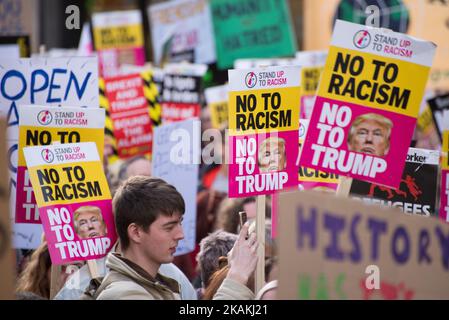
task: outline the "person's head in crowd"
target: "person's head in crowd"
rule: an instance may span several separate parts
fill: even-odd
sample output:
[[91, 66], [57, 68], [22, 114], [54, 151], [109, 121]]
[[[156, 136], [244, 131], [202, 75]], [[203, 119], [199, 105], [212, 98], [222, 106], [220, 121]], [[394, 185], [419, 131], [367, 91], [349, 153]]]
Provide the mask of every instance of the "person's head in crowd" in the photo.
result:
[[144, 176], [134, 176], [129, 178], [118, 188], [113, 199], [113, 207], [115, 214], [115, 221], [122, 251], [124, 256], [132, 261], [140, 261], [154, 273], [159, 269], [160, 264], [172, 262], [179, 241], [185, 237], [181, 225], [185, 207], [184, 200], [176, 188], [161, 179]]
[[73, 217], [75, 231], [81, 239], [93, 238], [107, 235], [107, 229], [106, 224], [103, 218], [100, 208], [96, 206], [82, 206], [75, 210]]
[[203, 288], [206, 288], [209, 283], [210, 278], [213, 273], [219, 268], [219, 258], [223, 256], [227, 256], [228, 252], [233, 248], [234, 244], [237, 239], [237, 235], [222, 230], [218, 230], [201, 240], [200, 245], [200, 250], [196, 258], [198, 262], [200, 270], [200, 276]]
[[197, 195], [197, 202], [196, 237], [198, 243], [201, 239], [205, 238], [208, 234], [212, 232], [216, 220], [218, 208], [222, 200], [226, 198], [226, 194], [222, 192], [216, 191], [212, 189], [207, 189], [200, 191]]
[[388, 154], [390, 146], [390, 137], [393, 124], [391, 120], [381, 115], [373, 113], [368, 113], [359, 116], [352, 122], [347, 141], [349, 150], [382, 157]]
[[258, 165], [261, 173], [269, 172], [280, 171], [285, 169], [287, 164], [286, 153], [286, 144], [283, 138], [273, 136], [268, 138], [261, 142], [259, 146], [258, 153]]
[[203, 300], [212, 300], [215, 294], [218, 290], [227, 276], [227, 275], [229, 271], [229, 267], [230, 266], [226, 265], [221, 268], [217, 270], [210, 276], [210, 280], [207, 286], [205, 287], [203, 296], [200, 298]]
[[151, 176], [151, 162], [146, 157], [142, 156], [135, 156], [124, 161], [120, 166], [118, 176], [119, 181], [123, 181], [130, 177], [139, 175], [144, 176]]
[[[246, 198], [227, 198], [222, 201], [218, 209], [217, 213], [217, 217], [215, 225], [215, 230], [222, 229], [228, 232], [237, 234], [239, 231], [239, 219], [238, 212], [245, 211], [247, 214], [248, 221], [255, 219], [256, 215], [256, 201], [255, 197], [248, 197]], [[266, 213], [266, 217], [271, 217], [271, 204], [269, 199], [267, 197], [265, 213]]]
[[19, 276], [18, 283], [16, 289], [16, 293], [23, 292], [30, 292], [46, 299], [50, 298], [51, 261], [47, 243], [48, 242], [43, 241], [39, 246], [32, 254], [30, 260], [25, 268]]

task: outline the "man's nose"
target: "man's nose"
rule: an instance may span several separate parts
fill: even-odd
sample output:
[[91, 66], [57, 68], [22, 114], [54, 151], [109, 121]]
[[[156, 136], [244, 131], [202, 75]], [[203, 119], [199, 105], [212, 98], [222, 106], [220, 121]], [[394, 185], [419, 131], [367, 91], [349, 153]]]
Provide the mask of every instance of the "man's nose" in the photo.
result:
[[175, 239], [179, 241], [180, 240], [184, 239], [184, 233], [182, 225], [181, 224], [176, 228]]
[[88, 225], [88, 229], [93, 229], [94, 227], [93, 223], [89, 221], [87, 224]]
[[366, 135], [366, 140], [365, 138], [366, 142], [372, 142], [373, 140], [373, 136], [371, 132]]

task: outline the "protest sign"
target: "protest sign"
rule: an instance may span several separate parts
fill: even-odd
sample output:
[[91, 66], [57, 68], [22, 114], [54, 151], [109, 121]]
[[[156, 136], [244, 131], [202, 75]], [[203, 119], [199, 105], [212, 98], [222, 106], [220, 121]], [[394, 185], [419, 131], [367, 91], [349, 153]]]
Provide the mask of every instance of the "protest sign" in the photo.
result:
[[108, 113], [112, 123], [113, 135], [116, 145], [118, 157], [123, 159], [139, 155], [146, 155], [148, 158], [151, 154], [153, 138], [153, 126], [149, 115], [150, 109], [144, 93], [144, 82], [140, 74], [132, 74], [105, 79], [105, 94], [108, 101], [107, 107]]
[[[14, 291], [15, 267], [11, 247], [11, 233], [8, 203], [9, 202], [8, 195], [8, 179], [0, 179], [0, 270], [2, 271], [0, 274], [0, 298], [1, 300], [10, 299], [14, 299]], [[0, 175], [3, 177], [7, 177], [8, 173], [7, 169], [6, 144], [6, 122], [4, 118], [0, 117]]]
[[399, 208], [405, 213], [421, 215], [425, 216], [436, 215], [437, 184], [439, 169], [439, 151], [435, 151], [415, 148], [409, 148], [403, 174], [399, 188], [394, 189], [354, 179], [353, 179], [350, 191], [352, 198], [359, 199], [368, 204], [377, 204], [386, 206]]
[[444, 95], [439, 95], [428, 100], [427, 101], [430, 108], [431, 109], [434, 122], [436, 125], [437, 131], [442, 142], [442, 135], [443, 131], [449, 130], [449, 94]]
[[244, 197], [257, 195], [270, 194], [291, 187], [297, 187], [297, 175], [298, 139], [299, 119], [300, 67], [269, 67], [265, 68], [241, 70], [229, 70], [229, 157], [230, 161], [229, 170], [229, 197]]
[[195, 117], [199, 117], [201, 108], [202, 76], [192, 75], [177, 73], [165, 73], [164, 78], [162, 96], [163, 102], [161, 103], [162, 109], [162, 123], [164, 124], [189, 119]]
[[416, 134], [415, 138], [417, 143], [414, 147], [434, 150], [441, 149], [441, 137], [436, 125], [433, 114], [427, 103], [418, 117], [417, 122], [415, 133]]
[[211, 2], [211, 6], [215, 37], [217, 56], [217, 64], [220, 69], [224, 69], [232, 67], [234, 60], [240, 58], [252, 58], [257, 57], [262, 58], [293, 55], [296, 50], [296, 41], [286, 1], [270, 0], [255, 2], [251, 0], [220, 0]]
[[402, 34], [337, 20], [327, 61], [320, 82], [305, 142], [301, 154], [300, 165], [397, 188], [401, 179], [407, 153], [415, 126], [435, 47], [432, 43], [415, 39]]
[[[449, 53], [449, 47], [447, 39], [449, 38], [449, 29], [446, 24], [449, 14], [449, 8], [447, 0], [437, 1], [396, 0], [392, 1], [374, 0], [367, 2], [348, 0], [303, 0], [303, 26], [302, 49], [307, 50], [313, 50], [326, 49], [329, 44], [335, 19], [339, 19], [364, 24], [376, 24], [380, 27], [400, 32], [431, 41], [438, 46], [432, 66], [427, 88], [446, 90], [449, 86], [449, 61], [447, 57]], [[365, 12], [369, 5], [374, 5], [379, 10], [375, 13], [371, 11]], [[320, 17], [320, 23], [316, 22], [316, 16]]]
[[[300, 166], [298, 173], [298, 186], [300, 190], [307, 190], [311, 189], [329, 192], [334, 192], [337, 188], [339, 180], [339, 176], [337, 174], [324, 172], [322, 171], [313, 169]], [[299, 130], [299, 142], [300, 150], [304, 141], [307, 131], [309, 120], [307, 119], [300, 119], [299, 121], [300, 125]]]
[[221, 86], [210, 87], [205, 90], [205, 97], [207, 105], [210, 110], [211, 121], [212, 123], [212, 127], [218, 129], [222, 128], [227, 125], [228, 121], [228, 98], [227, 93], [228, 93], [226, 84]]
[[[11, 216], [15, 216], [13, 211], [16, 207], [16, 181], [18, 156], [19, 110], [21, 105], [37, 104], [58, 106], [65, 105], [77, 107], [98, 107], [98, 91], [96, 87], [98, 82], [97, 59], [93, 57], [82, 58], [78, 57], [62, 58], [2, 59], [0, 71], [0, 114], [7, 115], [8, 129], [8, 155], [10, 164], [9, 171], [10, 179], [9, 184], [11, 200], [10, 204]], [[42, 229], [40, 225], [31, 226], [23, 224], [14, 224], [13, 233], [13, 245], [17, 248], [33, 249], [39, 245]]]
[[279, 217], [279, 276], [278, 299], [414, 299], [449, 299], [449, 226], [436, 219], [429, 219], [418, 216], [405, 216], [395, 209], [366, 205], [354, 200], [309, 191], [280, 194], [279, 211], [283, 213]]
[[301, 112], [300, 117], [302, 119], [310, 119], [315, 101], [317, 88], [319, 83], [320, 77], [324, 67], [320, 66], [314, 66], [310, 67], [301, 67], [301, 98], [300, 108]]
[[57, 145], [25, 147], [23, 150], [35, 195], [51, 258], [53, 264], [58, 265], [83, 260], [97, 259], [106, 255], [117, 239], [112, 210], [111, 194], [103, 170], [103, 165], [94, 142], [82, 142]]
[[197, 63], [211, 63], [215, 62], [215, 50], [212, 23], [209, 2], [205, 0], [177, 0], [168, 2], [155, 4], [148, 7], [148, 14], [151, 25], [152, 44], [154, 55], [154, 60], [157, 65], [162, 65], [168, 61], [187, 61]]
[[196, 226], [196, 197], [197, 189], [195, 184], [198, 179], [200, 150], [200, 122], [194, 119], [190, 119], [157, 127], [154, 131], [153, 160], [152, 158], [152, 176], [160, 178], [172, 185], [181, 193], [185, 202], [185, 212], [182, 223], [184, 234], [184, 239], [180, 241], [175, 254], [180, 255], [188, 253], [194, 250], [195, 246]]
[[441, 167], [442, 171], [441, 172], [440, 191], [441, 189], [440, 198], [439, 217], [444, 221], [449, 222], [449, 200], [448, 202], [449, 194], [449, 131], [444, 131], [443, 134], [442, 150]]
[[137, 65], [143, 65], [145, 62], [145, 54], [144, 41], [141, 12], [138, 10], [126, 10], [120, 11], [98, 12], [93, 14], [92, 18], [93, 34], [95, 48], [98, 53], [100, 68], [100, 74], [105, 77], [117, 76], [121, 64], [125, 63]]
[[38, 206], [36, 204], [33, 189], [31, 184], [22, 149], [27, 146], [44, 145], [49, 145], [53, 143], [95, 142], [100, 153], [100, 158], [103, 158], [105, 110], [98, 108], [90, 108], [56, 107], [32, 105], [30, 106], [22, 106], [19, 110], [19, 140], [16, 194], [15, 223], [40, 223]]

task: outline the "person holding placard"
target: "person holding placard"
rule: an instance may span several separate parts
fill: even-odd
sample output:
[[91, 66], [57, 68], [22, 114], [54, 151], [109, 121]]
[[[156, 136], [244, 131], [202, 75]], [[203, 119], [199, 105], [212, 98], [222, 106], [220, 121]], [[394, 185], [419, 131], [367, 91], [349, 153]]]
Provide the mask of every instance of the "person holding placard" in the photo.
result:
[[179, 192], [172, 186], [160, 179], [141, 176], [128, 178], [115, 194], [113, 201], [117, 231], [120, 239], [121, 253], [111, 252], [107, 258], [106, 265], [110, 270], [103, 280], [102, 284], [96, 292], [95, 299], [100, 300], [130, 299], [147, 300], [175, 300], [180, 299], [180, 285], [176, 280], [163, 276], [159, 272], [160, 264], [172, 262], [179, 241], [185, 237], [181, 224], [185, 208], [184, 200]]

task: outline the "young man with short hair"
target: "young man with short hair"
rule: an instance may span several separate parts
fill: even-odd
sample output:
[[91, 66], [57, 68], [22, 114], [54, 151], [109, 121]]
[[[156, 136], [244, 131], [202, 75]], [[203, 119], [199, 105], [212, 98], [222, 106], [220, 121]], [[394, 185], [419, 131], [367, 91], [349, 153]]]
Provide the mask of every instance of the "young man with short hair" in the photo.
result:
[[140, 299], [144, 300], [165, 299], [179, 299], [179, 285], [175, 280], [163, 276], [157, 272], [161, 264], [172, 262], [179, 241], [185, 237], [181, 224], [186, 205], [180, 193], [172, 186], [160, 179], [141, 176], [134, 176], [125, 181], [123, 185], [119, 187], [114, 197], [113, 202], [117, 232], [120, 240], [121, 254], [115, 253], [110, 253], [107, 258], [106, 265], [110, 270], [104, 279], [96, 294], [98, 300], [125, 299]]

